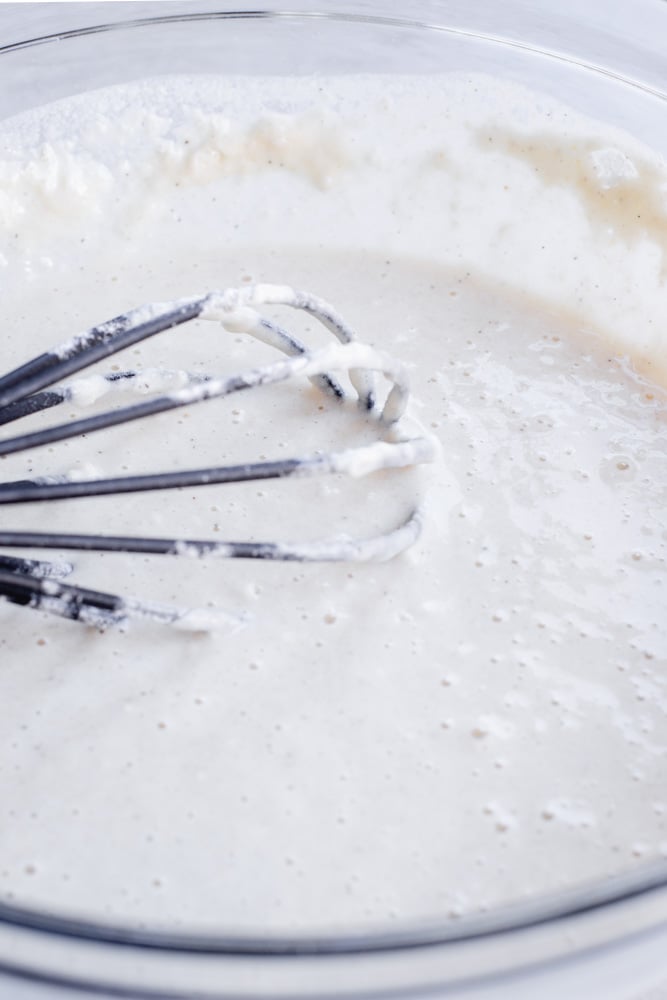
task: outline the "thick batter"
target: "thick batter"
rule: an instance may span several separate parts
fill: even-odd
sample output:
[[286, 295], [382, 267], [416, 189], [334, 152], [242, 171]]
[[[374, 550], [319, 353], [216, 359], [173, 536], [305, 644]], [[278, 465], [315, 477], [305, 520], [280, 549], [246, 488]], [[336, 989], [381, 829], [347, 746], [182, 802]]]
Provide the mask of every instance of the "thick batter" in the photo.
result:
[[[104, 555], [77, 556], [76, 581], [170, 603], [229, 611], [248, 619], [243, 627], [192, 634], [146, 623], [106, 633], [1, 604], [2, 805], [0, 891], [7, 900], [119, 920], [255, 930], [329, 929], [466, 913], [625, 869], [667, 851], [666, 401], [661, 386], [664, 334], [657, 321], [664, 299], [665, 167], [631, 141], [524, 92], [454, 75], [437, 81], [242, 82], [207, 80], [156, 81], [71, 102], [4, 125], [0, 196], [5, 370], [77, 331], [135, 305], [229, 285], [271, 280], [309, 289], [333, 302], [365, 340], [405, 360], [412, 374], [412, 417], [440, 438], [443, 459], [429, 468], [353, 480], [339, 477], [2, 509], [3, 525], [199, 537], [301, 539], [366, 534], [398, 522], [418, 496], [427, 496], [427, 521], [419, 543], [392, 563], [365, 566], [229, 563]], [[360, 420], [304, 384], [257, 391], [2, 461], [2, 479], [71, 471], [87, 476], [286, 456], [347, 445]], [[222, 373], [274, 358], [270, 349], [201, 322], [136, 347], [116, 363]], [[279, 313], [306, 340], [326, 342], [307, 322]], [[626, 209], [634, 196], [650, 209], [650, 227]]]

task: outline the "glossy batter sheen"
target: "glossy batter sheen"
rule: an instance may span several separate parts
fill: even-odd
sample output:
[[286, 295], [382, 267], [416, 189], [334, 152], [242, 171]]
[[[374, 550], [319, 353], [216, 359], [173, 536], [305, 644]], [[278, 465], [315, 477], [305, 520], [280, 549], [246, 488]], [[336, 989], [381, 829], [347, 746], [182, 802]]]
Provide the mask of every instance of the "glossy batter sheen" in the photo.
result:
[[[493, 81], [455, 77], [438, 80], [312, 82], [159, 81], [57, 107], [4, 126], [6, 158], [0, 168], [4, 370], [100, 320], [145, 302], [266, 280], [308, 289], [333, 303], [365, 341], [406, 361], [412, 378], [411, 419], [438, 437], [443, 455], [433, 466], [354, 479], [342, 476], [2, 509], [3, 525], [236, 539], [310, 540], [371, 534], [399, 523], [419, 497], [427, 500], [425, 528], [415, 547], [389, 564], [274, 564], [77, 554], [76, 582], [173, 604], [226, 611], [246, 624], [191, 634], [147, 623], [107, 633], [0, 604], [1, 807], [0, 892], [6, 900], [126, 921], [241, 930], [318, 930], [460, 915], [626, 869], [667, 852], [667, 645], [666, 590], [667, 398], [659, 384], [665, 334], [656, 322], [664, 298], [662, 166], [630, 140]], [[373, 429], [351, 405], [337, 406], [306, 383], [262, 388], [0, 462], [3, 480], [63, 472], [94, 476], [283, 457], [374, 441]], [[112, 364], [226, 373], [276, 358], [270, 348], [201, 321], [135, 347]], [[614, 187], [651, 205], [651, 226], [643, 230], [613, 195]], [[329, 342], [308, 320], [277, 310], [280, 320], [317, 347]], [[65, 415], [89, 412], [84, 392]], [[610, 208], [598, 216], [595, 183]]]

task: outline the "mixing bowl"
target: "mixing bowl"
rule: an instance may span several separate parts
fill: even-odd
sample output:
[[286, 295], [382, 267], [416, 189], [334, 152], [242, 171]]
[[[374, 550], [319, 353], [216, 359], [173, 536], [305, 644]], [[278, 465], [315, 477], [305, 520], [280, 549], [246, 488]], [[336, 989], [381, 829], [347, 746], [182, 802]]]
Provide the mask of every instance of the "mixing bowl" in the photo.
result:
[[[624, 5], [535, 2], [477, 3], [418, 0], [399, 6], [382, 0], [350, 3], [295, 3], [285, 12], [272, 4], [260, 10], [207, 3], [109, 3], [6, 5], [0, 12], [0, 119], [82, 91], [167, 73], [294, 74], [404, 73], [429, 74], [448, 70], [481, 71], [531, 86], [607, 123], [621, 127], [666, 154], [667, 74], [662, 50], [667, 32], [667, 6], [660, 0], [644, 0]], [[47, 910], [36, 910], [17, 900], [0, 902], [0, 984], [6, 995], [29, 998], [69, 995], [188, 998], [474, 996], [493, 997], [576, 996], [656, 1000], [667, 995], [667, 861], [637, 864], [604, 883], [586, 883], [558, 895], [521, 902], [479, 916], [405, 923], [400, 918], [383, 928], [322, 935], [271, 936], [221, 929], [219, 933], [115, 923], [64, 911], [55, 897]]]

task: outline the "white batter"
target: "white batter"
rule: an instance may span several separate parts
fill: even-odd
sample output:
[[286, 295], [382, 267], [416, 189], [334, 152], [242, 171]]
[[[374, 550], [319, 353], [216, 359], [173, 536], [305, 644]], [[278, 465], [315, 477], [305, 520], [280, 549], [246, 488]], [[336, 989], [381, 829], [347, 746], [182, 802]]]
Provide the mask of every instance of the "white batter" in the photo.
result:
[[[254, 281], [275, 281], [309, 289], [331, 301], [366, 340], [406, 361], [412, 374], [412, 416], [441, 439], [443, 460], [427, 470], [224, 487], [2, 510], [7, 527], [290, 540], [373, 533], [398, 523], [419, 495], [428, 495], [428, 520], [418, 545], [392, 563], [365, 566], [232, 563], [117, 556], [77, 556], [76, 582], [162, 601], [250, 615], [243, 629], [191, 634], [149, 624], [107, 633], [0, 604], [0, 673], [2, 801], [0, 891], [6, 899], [121, 920], [256, 930], [328, 929], [467, 913], [628, 868], [667, 851], [666, 395], [663, 389], [667, 172], [649, 150], [528, 93], [479, 77], [436, 80], [260, 81], [160, 80], [43, 110], [3, 126], [0, 190], [4, 371], [91, 324], [139, 304]], [[357, 418], [306, 387], [281, 386], [189, 409], [0, 462], [3, 480], [68, 471], [94, 476], [278, 457], [344, 446], [368, 433]], [[200, 322], [139, 345], [113, 364], [228, 372], [276, 357], [268, 348]], [[281, 312], [279, 318], [306, 339], [328, 342], [310, 323]]]

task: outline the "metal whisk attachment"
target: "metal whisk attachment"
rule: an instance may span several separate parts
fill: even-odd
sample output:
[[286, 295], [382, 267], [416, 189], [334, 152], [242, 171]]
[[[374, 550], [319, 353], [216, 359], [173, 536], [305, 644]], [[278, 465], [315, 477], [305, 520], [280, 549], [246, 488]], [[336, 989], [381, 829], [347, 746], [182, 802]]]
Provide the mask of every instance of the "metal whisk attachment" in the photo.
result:
[[[324, 301], [286, 286], [256, 285], [136, 308], [70, 339], [0, 378], [0, 425], [70, 401], [89, 402], [152, 381], [159, 389], [151, 398], [46, 428], [0, 440], [0, 456], [10, 455], [245, 390], [306, 377], [331, 397], [341, 400], [347, 395], [334, 373], [346, 371], [360, 406], [373, 417], [379, 436], [375, 443], [335, 452], [313, 454], [272, 461], [86, 480], [64, 476], [0, 483], [0, 505], [290, 477], [342, 472], [355, 477], [383, 469], [405, 467], [434, 460], [435, 444], [428, 435], [398, 439], [394, 429], [408, 402], [408, 382], [404, 366], [384, 353], [358, 341], [343, 319]], [[85, 550], [177, 556], [304, 561], [383, 561], [393, 557], [414, 543], [421, 529], [421, 514], [417, 507], [403, 523], [377, 536], [356, 540], [340, 538], [315, 542], [235, 541], [0, 530], [0, 548]], [[56, 383], [144, 339], [195, 319], [217, 319], [229, 331], [244, 332], [288, 355], [276, 362], [225, 377], [169, 371], [126, 371], [86, 376], [64, 384]], [[191, 628], [210, 627], [209, 613], [187, 611], [64, 583], [72, 565], [0, 554], [0, 596], [11, 602], [103, 628], [140, 616]], [[307, 312], [335, 336], [334, 343], [313, 352], [281, 326], [257, 311], [262, 307], [281, 305]], [[376, 373], [382, 374], [391, 386], [382, 406], [377, 402]]]

